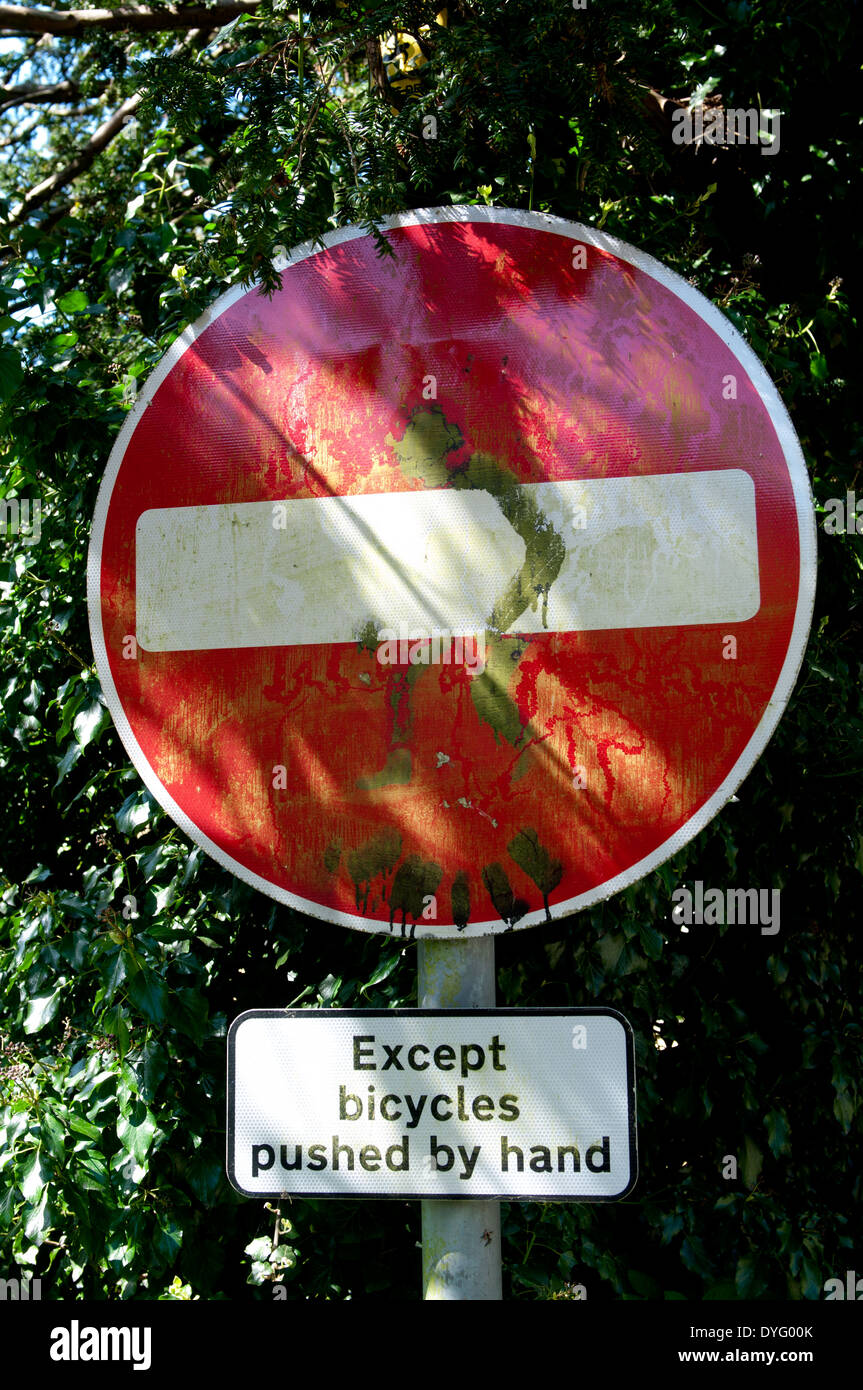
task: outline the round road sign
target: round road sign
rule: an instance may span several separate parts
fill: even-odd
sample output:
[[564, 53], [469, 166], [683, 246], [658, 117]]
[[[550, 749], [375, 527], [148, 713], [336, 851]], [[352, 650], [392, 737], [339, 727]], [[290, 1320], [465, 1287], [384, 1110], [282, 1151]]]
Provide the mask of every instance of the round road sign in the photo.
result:
[[232, 289], [180, 337], [146, 384], [115, 445], [95, 508], [88, 594], [94, 650], [106, 698], [128, 752], [151, 793], [191, 838], [231, 871], [279, 901], [349, 927], [443, 937], [495, 932], [561, 917], [620, 890], [655, 868], [705, 826], [747, 774], [776, 726], [793, 686], [806, 642], [814, 593], [815, 521], [804, 462], [788, 417], [764, 369], [725, 318], [686, 283], [646, 255], [599, 232], [544, 215], [466, 207], [409, 213], [381, 224], [390, 256], [361, 228], [340, 230], [286, 258], [279, 293]]

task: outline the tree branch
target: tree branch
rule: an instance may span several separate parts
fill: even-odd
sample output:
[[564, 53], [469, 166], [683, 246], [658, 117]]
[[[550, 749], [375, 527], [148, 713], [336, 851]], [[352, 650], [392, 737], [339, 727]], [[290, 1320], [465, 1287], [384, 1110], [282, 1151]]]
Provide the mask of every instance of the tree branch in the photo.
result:
[[369, 86], [375, 88], [380, 92], [385, 94], [387, 89], [386, 78], [379, 40], [375, 38], [369, 38], [364, 41], [369, 72]]
[[29, 125], [22, 126], [17, 129], [13, 135], [6, 139], [0, 141], [0, 150], [7, 148], [14, 147], [22, 143], [29, 138], [38, 127], [42, 118], [38, 114]]
[[122, 129], [125, 119], [135, 111], [143, 99], [143, 93], [136, 93], [125, 101], [94, 133], [88, 142], [69, 164], [29, 191], [9, 221], [9, 226], [16, 226], [33, 211], [51, 198], [56, 191], [71, 182], [90, 167], [101, 152]]
[[0, 3], [0, 33], [5, 36], [26, 33], [62, 35], [79, 33], [88, 28], [97, 28], [105, 31], [132, 30], [139, 32], [172, 30], [224, 24], [240, 15], [253, 13], [260, 8], [261, 0], [222, 0], [213, 6], [182, 6], [168, 5], [156, 10], [131, 8], [79, 10], [44, 10]]
[[0, 112], [17, 106], [78, 100], [80, 93], [77, 83], [65, 81], [49, 85], [23, 84], [8, 86], [0, 86]]
[[30, 62], [38, 48], [41, 40], [37, 37], [24, 47], [23, 51], [16, 55], [16, 59], [12, 65], [4, 70], [4, 76], [8, 78], [14, 76], [24, 64]]
[[[98, 156], [122, 129], [125, 122], [140, 105], [145, 94], [142, 90], [130, 97], [96, 130], [87, 143], [69, 163], [26, 193], [22, 202], [9, 219], [7, 226], [11, 228], [19, 224], [33, 211], [50, 199], [56, 191], [72, 182], [90, 167]], [[206, 43], [213, 31], [210, 27], [191, 29], [184, 37], [189, 44], [199, 42]], [[175, 53], [181, 51], [183, 44], [182, 40], [173, 48]], [[216, 9], [209, 9], [203, 12], [209, 16], [216, 13]]]

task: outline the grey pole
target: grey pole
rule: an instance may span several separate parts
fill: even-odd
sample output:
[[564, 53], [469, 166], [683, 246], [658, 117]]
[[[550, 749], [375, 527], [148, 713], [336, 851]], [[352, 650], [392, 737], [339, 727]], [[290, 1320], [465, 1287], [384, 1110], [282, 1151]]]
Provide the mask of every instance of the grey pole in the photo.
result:
[[[439, 1301], [501, 1301], [502, 1285], [499, 1202], [479, 1200], [422, 1201], [423, 1299]], [[423, 940], [418, 941], [418, 1005], [425, 1009], [462, 1008], [494, 1008], [496, 995], [494, 936], [485, 936], [461, 941]]]

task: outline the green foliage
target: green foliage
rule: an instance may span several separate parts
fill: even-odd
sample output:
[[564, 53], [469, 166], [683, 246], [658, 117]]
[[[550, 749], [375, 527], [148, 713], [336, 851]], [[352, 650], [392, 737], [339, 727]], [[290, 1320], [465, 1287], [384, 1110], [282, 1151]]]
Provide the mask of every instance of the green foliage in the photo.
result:
[[[86, 613], [86, 548], [98, 481], [137, 387], [185, 325], [230, 284], [256, 277], [274, 287], [273, 253], [338, 226], [421, 205], [489, 202], [576, 218], [636, 244], [693, 281], [744, 333], [778, 385], [804, 447], [820, 517], [827, 499], [863, 486], [857, 362], [860, 235], [849, 205], [862, 149], [852, 110], [852, 19], [843, 7], [764, 3], [634, 5], [612, 0], [576, 12], [565, 0], [456, 3], [444, 28], [431, 4], [314, 3], [299, 17], [273, 5], [216, 33], [61, 37], [33, 49], [26, 74], [15, 52], [0, 56], [3, 82], [75, 80], [75, 113], [47, 108], [13, 109], [0, 114], [1, 139], [18, 141], [1, 168], [0, 498], [42, 499], [42, 537], [32, 546], [10, 532], [0, 544], [0, 642], [3, 658], [0, 770], [6, 831], [0, 851], [0, 1271], [18, 1264], [43, 1278], [44, 1297], [272, 1299], [276, 1283], [294, 1300], [418, 1296], [418, 1203], [302, 1202], [278, 1211], [236, 1196], [223, 1168], [226, 1021], [251, 1006], [394, 1007], [416, 1003], [414, 947], [304, 920], [233, 881], [175, 831], [127, 764], [92, 668]], [[611, 1005], [631, 1020], [637, 1036], [641, 1181], [627, 1200], [611, 1206], [512, 1204], [503, 1213], [509, 1297], [602, 1299], [816, 1298], [859, 1248], [861, 1032], [856, 1009], [856, 927], [863, 869], [860, 536], [821, 534], [817, 609], [804, 669], [780, 730], [738, 796], [695, 842], [633, 889], [566, 922], [499, 939], [499, 1001], [508, 1005]], [[719, 91], [728, 104], [782, 109], [782, 152], [676, 148], [644, 105], [650, 88], [672, 98]], [[672, 888], [696, 877], [719, 884], [734, 881], [783, 888], [781, 934], [767, 939], [752, 928], [678, 928], [670, 922]], [[74, 157], [99, 122], [137, 89], [146, 94], [134, 121], [91, 166], [19, 221], [22, 195]], [[426, 61], [409, 90], [378, 85], [367, 44], [426, 24]], [[738, 1178], [722, 1178], [725, 1155], [737, 1157]]]

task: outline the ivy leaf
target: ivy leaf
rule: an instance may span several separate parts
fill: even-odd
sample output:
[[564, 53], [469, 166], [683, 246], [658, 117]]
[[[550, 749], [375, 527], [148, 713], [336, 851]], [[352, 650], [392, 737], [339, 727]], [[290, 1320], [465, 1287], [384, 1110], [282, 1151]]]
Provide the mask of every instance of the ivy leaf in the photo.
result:
[[151, 1038], [142, 1049], [136, 1067], [140, 1094], [148, 1101], [152, 1101], [168, 1067], [168, 1056], [164, 1048], [155, 1040]]
[[78, 1185], [85, 1190], [91, 1190], [98, 1191], [107, 1186], [109, 1182], [109, 1174], [103, 1157], [95, 1151], [91, 1150], [79, 1156], [77, 1175]]
[[244, 1249], [244, 1253], [248, 1254], [253, 1260], [268, 1261], [272, 1248], [272, 1241], [267, 1235], [253, 1239]]
[[325, 1005], [330, 1004], [337, 996], [343, 982], [342, 976], [336, 977], [329, 973], [318, 987], [318, 997], [320, 1002]]
[[115, 817], [116, 826], [122, 833], [130, 834], [149, 820], [152, 809], [152, 802], [145, 792], [136, 791], [126, 798]]
[[804, 1257], [802, 1261], [802, 1287], [803, 1297], [808, 1300], [814, 1300], [820, 1298], [823, 1292], [823, 1274], [820, 1266], [815, 1266], [811, 1261]]
[[752, 1190], [756, 1186], [761, 1170], [763, 1162], [763, 1153], [748, 1135], [745, 1140], [742, 1167], [742, 1174], [745, 1185]]
[[166, 1264], [173, 1263], [182, 1245], [183, 1237], [183, 1232], [176, 1222], [169, 1220], [158, 1229], [154, 1242], [154, 1248], [162, 1257]]
[[829, 377], [829, 368], [825, 356], [820, 353], [815, 353], [810, 359], [810, 371], [813, 378], [819, 384], [825, 382]]
[[107, 708], [99, 700], [94, 700], [76, 715], [73, 724], [73, 732], [81, 748], [86, 748], [89, 744], [107, 724], [110, 718]]
[[659, 1297], [661, 1292], [660, 1287], [652, 1277], [635, 1270], [628, 1270], [628, 1276], [631, 1286], [639, 1296], [645, 1299], [653, 1299]]
[[58, 774], [54, 787], [58, 786], [64, 779], [68, 773], [82, 755], [85, 748], [79, 742], [75, 741], [70, 743], [64, 755], [57, 763]]
[[783, 1111], [771, 1110], [766, 1117], [765, 1122], [767, 1130], [769, 1145], [774, 1156], [786, 1153], [790, 1149], [789, 1136], [789, 1128], [786, 1115]]
[[126, 1151], [135, 1157], [138, 1163], [143, 1163], [150, 1148], [157, 1131], [155, 1118], [146, 1106], [139, 1102], [133, 1107], [129, 1117], [119, 1116], [116, 1127], [118, 1139]]
[[838, 1090], [834, 1099], [833, 1112], [842, 1127], [844, 1133], [849, 1133], [856, 1109], [855, 1102], [847, 1089]]
[[28, 1011], [24, 1023], [24, 1031], [29, 1034], [35, 1033], [50, 1023], [55, 1016], [59, 1006], [62, 989], [59, 988], [49, 995], [36, 996], [30, 1001]]
[[70, 1116], [69, 1123], [70, 1129], [75, 1132], [91, 1139], [100, 1139], [102, 1131], [95, 1124], [83, 1117], [78, 1115], [73, 1112]]
[[127, 977], [127, 954], [118, 946], [113, 946], [103, 959], [102, 966], [104, 985], [104, 1001], [109, 1004], [117, 990]]
[[16, 1191], [14, 1187], [10, 1186], [0, 1196], [0, 1228], [7, 1229], [11, 1224], [14, 1217], [14, 1211], [16, 1203]]
[[38, 1197], [47, 1183], [49, 1175], [49, 1170], [43, 1162], [41, 1149], [37, 1149], [23, 1166], [20, 1187], [25, 1200], [31, 1202]]
[[754, 1299], [764, 1292], [766, 1285], [758, 1267], [757, 1257], [751, 1254], [746, 1254], [738, 1262], [735, 1274], [735, 1284], [738, 1298], [744, 1300]]
[[107, 1011], [103, 1017], [102, 1024], [107, 1034], [116, 1040], [118, 1054], [121, 1062], [125, 1056], [129, 1046], [130, 1032], [127, 1019], [121, 1007], [118, 1005]]
[[165, 1021], [168, 993], [166, 986], [150, 969], [142, 969], [129, 981], [128, 994], [130, 1000], [148, 1019], [157, 1024]]
[[205, 1151], [200, 1150], [193, 1156], [186, 1171], [186, 1178], [192, 1190], [202, 1203], [208, 1205], [212, 1203], [224, 1180], [224, 1165], [221, 1160], [208, 1157]]
[[402, 952], [398, 951], [384, 959], [376, 968], [367, 982], [361, 988], [361, 993], [365, 993], [373, 986], [388, 978], [401, 960]]
[[42, 1192], [39, 1202], [30, 1214], [24, 1228], [25, 1237], [34, 1245], [39, 1246], [43, 1243], [47, 1229], [51, 1229], [47, 1209], [48, 1190], [47, 1186]]
[[80, 312], [87, 308], [88, 300], [87, 295], [82, 291], [77, 289], [68, 292], [55, 301], [56, 306], [63, 314], [70, 314]]
[[651, 961], [658, 961], [661, 956], [664, 940], [661, 932], [650, 924], [644, 923], [639, 926], [639, 937], [646, 955]]
[[706, 1279], [711, 1277], [714, 1273], [712, 1264], [705, 1251], [702, 1243], [696, 1236], [691, 1236], [684, 1239], [681, 1246], [681, 1258], [684, 1265]]
[[43, 1138], [47, 1140], [48, 1149], [56, 1156], [61, 1157], [64, 1153], [65, 1130], [56, 1117], [49, 1109], [45, 1108], [42, 1112], [40, 1125]]
[[178, 990], [176, 995], [180, 1010], [176, 1018], [176, 1025], [186, 1034], [198, 1042], [205, 1035], [208, 1015], [208, 1006], [206, 998], [202, 993], [186, 988]]
[[3, 345], [0, 349], [0, 400], [5, 400], [11, 397], [18, 388], [23, 380], [24, 372], [19, 356], [13, 348]]

